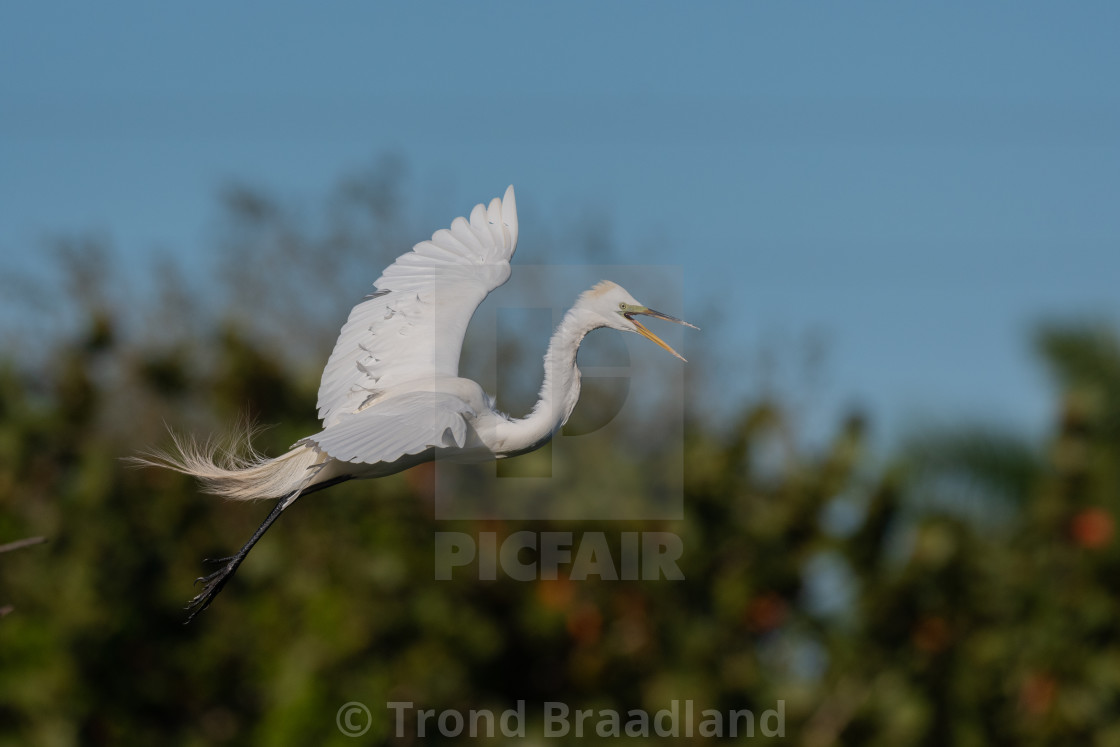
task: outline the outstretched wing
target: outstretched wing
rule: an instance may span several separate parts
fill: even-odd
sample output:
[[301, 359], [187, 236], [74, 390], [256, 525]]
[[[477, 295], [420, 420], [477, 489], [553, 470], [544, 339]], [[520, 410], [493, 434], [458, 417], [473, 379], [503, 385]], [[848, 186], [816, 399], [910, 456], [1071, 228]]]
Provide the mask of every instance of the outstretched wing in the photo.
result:
[[352, 309], [325, 368], [318, 394], [318, 414], [325, 428], [337, 422], [342, 415], [354, 412], [380, 391], [402, 382], [439, 375], [457, 376], [462, 341], [471, 316], [489, 292], [506, 282], [510, 274], [509, 261], [515, 251], [518, 229], [513, 186], [508, 187], [502, 199], [494, 198], [488, 206], [476, 205], [468, 220], [460, 217], [390, 265], [374, 284], [375, 292]]
[[468, 418], [474, 414], [469, 405], [454, 394], [425, 391], [416, 391], [395, 396], [360, 412], [340, 415], [335, 423], [318, 434], [304, 439], [299, 443], [312, 443], [335, 459], [342, 461], [367, 463], [392, 462], [408, 454], [417, 454], [431, 447], [464, 447], [468, 436]]

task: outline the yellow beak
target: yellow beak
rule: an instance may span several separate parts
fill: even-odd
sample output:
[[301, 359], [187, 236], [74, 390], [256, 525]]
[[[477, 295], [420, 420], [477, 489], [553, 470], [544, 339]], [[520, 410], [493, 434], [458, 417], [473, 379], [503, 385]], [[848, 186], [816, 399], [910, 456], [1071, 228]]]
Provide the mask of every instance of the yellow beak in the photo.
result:
[[675, 317], [644, 307], [632, 307], [623, 314], [635, 327], [637, 332], [658, 345], [682, 361], [688, 361], [633, 317], [638, 314], [644, 315], [672, 322], [695, 329], [699, 329], [698, 327]]

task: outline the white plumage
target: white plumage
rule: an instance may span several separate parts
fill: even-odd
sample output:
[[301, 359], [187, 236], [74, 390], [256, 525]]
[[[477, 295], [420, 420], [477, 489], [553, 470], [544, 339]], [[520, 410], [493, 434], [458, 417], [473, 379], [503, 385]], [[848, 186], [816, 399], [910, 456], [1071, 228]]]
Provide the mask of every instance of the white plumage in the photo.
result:
[[337, 460], [353, 463], [392, 463], [407, 455], [418, 454], [432, 447], [450, 449], [466, 447], [468, 422], [478, 414], [468, 402], [453, 394], [433, 391], [411, 391], [389, 398], [359, 413], [342, 415], [334, 424], [302, 442], [313, 445]]
[[213, 448], [175, 438], [174, 451], [137, 458], [138, 463], [166, 467], [198, 477], [207, 490], [232, 499], [277, 498], [277, 505], [243, 548], [205, 581], [204, 589], [190, 602], [191, 619], [215, 597], [259, 539], [284, 510], [302, 496], [345, 480], [385, 476], [430, 460], [438, 453], [470, 461], [516, 456], [544, 445], [567, 420], [579, 398], [580, 380], [575, 358], [584, 335], [601, 326], [640, 334], [683, 360], [677, 353], [633, 317], [643, 315], [694, 326], [639, 304], [625, 289], [606, 280], [579, 296], [552, 336], [544, 362], [544, 379], [537, 404], [525, 418], [512, 418], [495, 410], [492, 400], [477, 383], [459, 377], [458, 364], [467, 323], [487, 294], [507, 281], [519, 234], [513, 186], [501, 198], [473, 208], [469, 219], [459, 218], [397, 259], [374, 283], [374, 292], [351, 310], [323, 372], [317, 404], [322, 430], [295, 443], [290, 451], [274, 459], [230, 449], [218, 456]]
[[324, 371], [318, 395], [318, 414], [328, 429], [340, 415], [358, 410], [370, 398], [389, 387], [424, 375], [457, 377], [460, 352], [467, 326], [476, 308], [491, 291], [508, 281], [518, 230], [514, 192], [511, 185], [502, 199], [494, 198], [488, 207], [477, 205], [468, 220], [456, 217], [449, 230], [444, 228], [397, 259], [374, 283], [375, 292], [351, 311]]

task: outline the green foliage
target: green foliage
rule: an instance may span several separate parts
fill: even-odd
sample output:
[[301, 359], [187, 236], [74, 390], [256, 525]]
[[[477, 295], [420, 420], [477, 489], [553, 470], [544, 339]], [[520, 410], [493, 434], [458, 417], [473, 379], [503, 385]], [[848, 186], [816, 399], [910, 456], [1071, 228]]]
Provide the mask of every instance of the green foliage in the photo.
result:
[[[313, 429], [316, 360], [291, 360], [252, 332], [235, 312], [189, 333], [162, 337], [126, 329], [136, 311], [113, 307], [105, 294], [89, 294], [75, 316], [85, 323], [51, 350], [48, 364], [26, 367], [9, 354], [0, 364], [0, 542], [44, 534], [50, 542], [0, 555], [0, 603], [15, 606], [0, 622], [0, 744], [349, 744], [334, 724], [338, 708], [351, 700], [368, 704], [374, 721], [362, 744], [392, 741], [388, 701], [412, 701], [424, 709], [504, 709], [528, 701], [528, 731], [539, 733], [539, 703], [559, 700], [576, 708], [657, 710], [680, 698], [703, 708], [764, 710], [785, 701], [786, 739], [805, 745], [967, 745], [1120, 744], [1120, 548], [1114, 534], [1120, 500], [1120, 371], [1115, 333], [1049, 327], [1040, 348], [1064, 385], [1059, 417], [1045, 445], [989, 429], [919, 436], [884, 466], [865, 453], [866, 420], [856, 415], [839, 425], [831, 445], [819, 452], [803, 448], [780, 402], [746, 403], [723, 423], [687, 423], [683, 519], [658, 522], [439, 521], [433, 518], [433, 470], [424, 467], [384, 480], [341, 485], [297, 504], [264, 539], [211, 609], [186, 628], [183, 607], [204, 557], [221, 557], [240, 546], [267, 512], [265, 505], [220, 503], [172, 472], [127, 469], [120, 458], [165, 441], [164, 424], [205, 435], [229, 427], [241, 416], [279, 425], [260, 434], [255, 447], [274, 454]], [[433, 579], [433, 535], [439, 531], [511, 533], [526, 528], [536, 531], [672, 531], [682, 538], [684, 581], [481, 581], [465, 575], [449, 582]], [[635, 453], [608, 439], [581, 449], [581, 499], [603, 501], [658, 491], [663, 452]], [[234, 201], [256, 226], [276, 219], [276, 206], [239, 192]], [[343, 196], [382, 194], [386, 185], [357, 179]], [[963, 511], [953, 492], [999, 507], [992, 513]], [[370, 209], [374, 227], [392, 213]]]

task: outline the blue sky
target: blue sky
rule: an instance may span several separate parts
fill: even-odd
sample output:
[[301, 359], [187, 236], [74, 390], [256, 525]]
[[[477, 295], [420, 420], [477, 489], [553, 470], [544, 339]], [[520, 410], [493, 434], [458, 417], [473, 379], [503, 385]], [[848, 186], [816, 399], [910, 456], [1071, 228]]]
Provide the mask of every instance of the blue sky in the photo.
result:
[[[536, 215], [551, 226], [601, 209], [628, 263], [682, 265], [685, 315], [720, 309], [724, 321], [684, 346], [716, 346], [727, 355], [718, 383], [742, 397], [760, 382], [735, 367], [768, 345], [793, 346], [808, 334], [824, 335], [828, 353], [813, 416], [827, 422], [850, 403], [863, 403], [891, 429], [919, 416], [1005, 420], [1041, 429], [1048, 415], [1047, 381], [1032, 362], [1027, 333], [1038, 320], [1059, 317], [1120, 318], [1120, 43], [1120, 5], [1007, 4], [581, 3], [322, 3], [311, 4], [4, 4], [0, 16], [0, 267], [25, 265], [45, 237], [94, 231], [110, 237], [124, 263], [143, 264], [156, 250], [173, 251], [202, 269], [221, 186], [232, 180], [261, 185], [295, 201], [317, 199], [339, 177], [394, 151], [409, 164], [414, 202], [443, 222], [516, 183], [522, 216]], [[566, 265], [572, 258], [535, 250], [526, 225], [516, 262]]]

